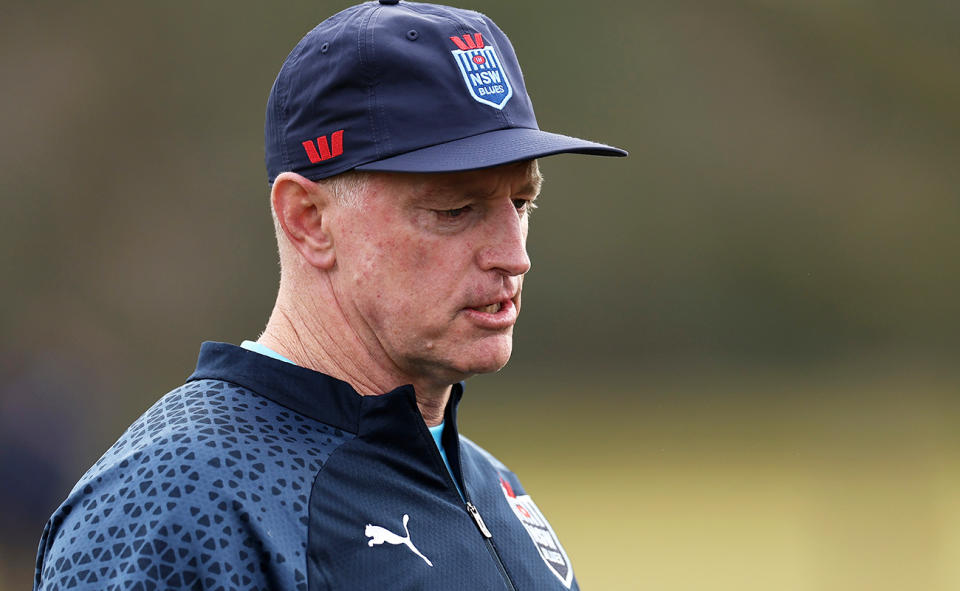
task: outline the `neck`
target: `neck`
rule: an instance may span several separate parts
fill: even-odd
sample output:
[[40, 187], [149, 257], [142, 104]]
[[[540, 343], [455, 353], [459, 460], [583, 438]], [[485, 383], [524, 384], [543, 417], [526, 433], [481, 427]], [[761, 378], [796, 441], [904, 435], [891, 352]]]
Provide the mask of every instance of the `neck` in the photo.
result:
[[418, 406], [427, 426], [436, 426], [442, 423], [445, 409], [451, 393], [452, 384], [436, 384], [405, 375], [388, 361], [386, 355], [371, 353], [357, 334], [343, 319], [343, 315], [330, 314], [329, 311], [339, 311], [337, 304], [321, 298], [300, 297], [296, 298], [285, 298], [283, 288], [264, 331], [257, 341], [300, 365], [347, 382], [361, 395], [379, 395], [406, 384], [412, 384], [415, 390]]

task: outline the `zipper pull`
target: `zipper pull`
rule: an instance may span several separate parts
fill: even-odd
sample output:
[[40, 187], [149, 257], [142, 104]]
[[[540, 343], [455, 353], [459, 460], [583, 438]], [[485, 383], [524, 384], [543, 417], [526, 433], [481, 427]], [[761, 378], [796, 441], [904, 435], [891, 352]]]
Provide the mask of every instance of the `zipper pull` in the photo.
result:
[[492, 534], [486, 526], [478, 510], [469, 500], [466, 504], [466, 509], [475, 522], [478, 528], [484, 537], [489, 539], [492, 538]]

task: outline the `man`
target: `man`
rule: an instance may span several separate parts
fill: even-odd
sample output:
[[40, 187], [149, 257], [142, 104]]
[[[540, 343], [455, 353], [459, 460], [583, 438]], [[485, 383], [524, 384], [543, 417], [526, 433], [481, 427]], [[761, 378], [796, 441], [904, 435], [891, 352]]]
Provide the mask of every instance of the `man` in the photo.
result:
[[529, 214], [541, 182], [535, 158], [563, 151], [624, 156], [623, 150], [539, 130], [511, 44], [497, 26], [479, 13], [433, 5], [382, 0], [344, 10], [309, 32], [286, 59], [267, 101], [266, 160], [281, 261], [281, 280], [276, 305], [261, 339], [241, 346], [205, 342], [194, 374], [145, 413], [81, 480], [48, 523], [39, 550], [35, 589], [577, 589], [569, 559], [547, 521], [508, 468], [456, 432], [456, 410], [467, 376], [499, 370], [509, 360], [523, 277], [531, 265], [525, 249]]

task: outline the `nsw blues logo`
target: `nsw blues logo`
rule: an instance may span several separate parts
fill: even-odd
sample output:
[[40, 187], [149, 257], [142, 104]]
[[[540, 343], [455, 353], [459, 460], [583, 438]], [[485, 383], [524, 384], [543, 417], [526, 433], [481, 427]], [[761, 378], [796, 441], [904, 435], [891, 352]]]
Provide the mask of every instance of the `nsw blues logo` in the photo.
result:
[[571, 589], [574, 575], [571, 563], [552, 528], [533, 501], [529, 495], [517, 495], [507, 481], [501, 475], [500, 480], [501, 489], [507, 502], [520, 522], [526, 530], [548, 569], [552, 572], [567, 589]]
[[502, 110], [514, 92], [493, 46], [486, 45], [480, 32], [472, 35], [467, 34], [462, 37], [449, 37], [459, 49], [451, 51], [462, 74], [468, 90], [476, 101]]

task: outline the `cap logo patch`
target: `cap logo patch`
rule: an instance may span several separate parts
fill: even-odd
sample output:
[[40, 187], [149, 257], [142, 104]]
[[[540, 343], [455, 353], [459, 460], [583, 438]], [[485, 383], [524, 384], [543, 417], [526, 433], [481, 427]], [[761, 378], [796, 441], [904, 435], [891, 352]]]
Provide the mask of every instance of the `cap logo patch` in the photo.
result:
[[343, 136], [344, 130], [337, 130], [331, 134], [330, 142], [328, 143], [327, 136], [321, 136], [316, 139], [316, 144], [311, 140], [303, 141], [302, 145], [310, 162], [314, 164], [339, 156], [343, 154]]
[[464, 79], [467, 89], [475, 100], [486, 105], [502, 110], [514, 93], [494, 47], [485, 44], [481, 33], [466, 34], [461, 37], [449, 37], [457, 47], [452, 53]]

